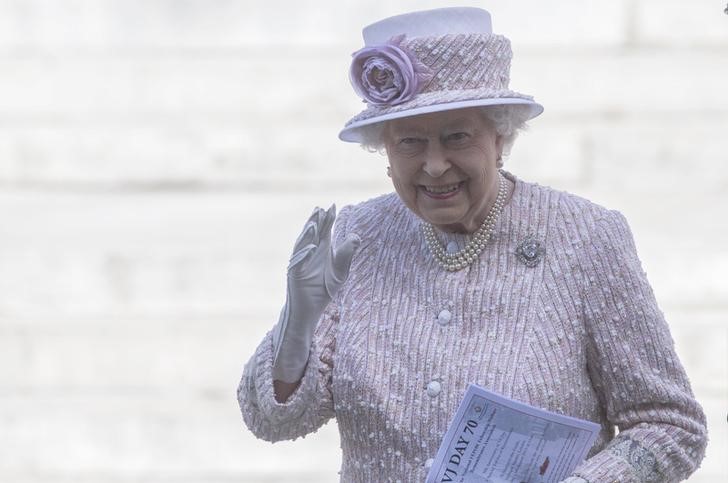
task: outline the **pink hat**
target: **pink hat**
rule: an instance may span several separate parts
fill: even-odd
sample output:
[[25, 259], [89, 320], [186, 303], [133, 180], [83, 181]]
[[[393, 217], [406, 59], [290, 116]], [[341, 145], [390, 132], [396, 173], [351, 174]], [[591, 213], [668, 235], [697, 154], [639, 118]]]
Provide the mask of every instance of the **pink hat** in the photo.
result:
[[492, 33], [490, 14], [481, 8], [459, 7], [421, 11], [390, 17], [365, 27], [363, 31], [365, 47], [354, 53], [350, 71], [350, 79], [355, 91], [367, 104], [367, 108], [347, 122], [339, 137], [342, 141], [363, 142], [362, 127], [388, 120], [440, 111], [477, 106], [502, 105], [527, 105], [527, 119], [534, 118], [543, 112], [543, 107], [531, 97], [508, 89], [512, 53], [508, 38]]

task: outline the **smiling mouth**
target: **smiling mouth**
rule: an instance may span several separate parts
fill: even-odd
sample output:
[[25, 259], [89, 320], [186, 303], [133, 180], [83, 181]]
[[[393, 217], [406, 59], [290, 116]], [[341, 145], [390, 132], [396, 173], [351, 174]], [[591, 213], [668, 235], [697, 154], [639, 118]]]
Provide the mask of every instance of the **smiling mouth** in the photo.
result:
[[419, 185], [423, 192], [430, 197], [440, 199], [447, 198], [455, 194], [460, 189], [464, 182], [459, 182], [446, 185], [429, 186], [427, 185]]

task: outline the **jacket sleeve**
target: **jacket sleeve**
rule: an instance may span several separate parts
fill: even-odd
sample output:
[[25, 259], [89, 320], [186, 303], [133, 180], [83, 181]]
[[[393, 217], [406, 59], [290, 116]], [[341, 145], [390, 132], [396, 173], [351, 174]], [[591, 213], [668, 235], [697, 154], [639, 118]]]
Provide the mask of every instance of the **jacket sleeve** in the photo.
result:
[[624, 216], [616, 211], [610, 211], [596, 222], [595, 234], [588, 249], [585, 264], [586, 299], [584, 307], [588, 334], [587, 362], [590, 376], [608, 420], [619, 429], [619, 433], [604, 449], [581, 464], [568, 481], [596, 483], [627, 482], [674, 482], [683, 480], [696, 470], [703, 458], [707, 440], [706, 420], [702, 408], [694, 397], [686, 374], [676, 354], [668, 327], [638, 258], [632, 234]]
[[[331, 385], [335, 347], [335, 335], [339, 318], [338, 308], [339, 302], [337, 297], [328, 305], [316, 327], [307, 364], [299, 386], [283, 404], [275, 400], [272, 375], [273, 352], [272, 331], [268, 332], [244, 368], [242, 378], [238, 387], [237, 395], [244, 422], [257, 437], [271, 442], [295, 439], [316, 431], [335, 415]], [[343, 241], [349, 207], [344, 207], [337, 218], [334, 229], [334, 246]]]

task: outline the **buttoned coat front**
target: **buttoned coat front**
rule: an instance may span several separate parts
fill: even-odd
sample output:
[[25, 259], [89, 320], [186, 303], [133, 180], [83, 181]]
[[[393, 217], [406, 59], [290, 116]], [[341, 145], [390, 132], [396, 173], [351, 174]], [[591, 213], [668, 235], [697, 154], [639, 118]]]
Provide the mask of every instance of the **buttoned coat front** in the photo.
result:
[[[305, 374], [296, 392], [284, 403], [276, 403], [273, 393], [271, 337], [267, 334], [246, 367], [237, 393], [245, 422], [258, 437], [271, 441], [294, 439], [312, 432], [334, 417], [341, 435], [342, 457], [341, 482], [424, 481], [428, 467], [469, 383], [475, 383], [501, 394], [535, 406], [601, 424], [602, 430], [586, 461], [575, 470], [572, 481], [600, 482], [679, 481], [694, 471], [702, 459], [707, 439], [704, 414], [692, 393], [663, 316], [638, 259], [632, 236], [623, 215], [576, 196], [520, 180], [505, 171], [516, 187], [497, 222], [492, 240], [475, 264], [456, 272], [444, 272], [432, 257], [422, 236], [421, 221], [403, 205], [395, 193], [342, 209], [335, 228], [335, 244], [353, 231], [362, 239], [346, 283], [318, 323]], [[439, 233], [442, 242], [461, 249], [467, 240], [464, 235]]]

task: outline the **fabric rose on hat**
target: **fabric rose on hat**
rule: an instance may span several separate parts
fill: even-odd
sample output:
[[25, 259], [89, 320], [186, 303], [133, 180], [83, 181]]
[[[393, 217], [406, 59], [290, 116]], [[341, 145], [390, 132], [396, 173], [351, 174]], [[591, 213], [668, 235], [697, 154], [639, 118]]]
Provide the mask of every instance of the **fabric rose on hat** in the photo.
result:
[[428, 68], [413, 55], [400, 46], [405, 36], [400, 35], [389, 40], [386, 44], [375, 46], [365, 47], [352, 54], [352, 62], [349, 75], [353, 87], [356, 93], [368, 103], [377, 106], [388, 106], [400, 104], [409, 100], [415, 96], [432, 76]]

